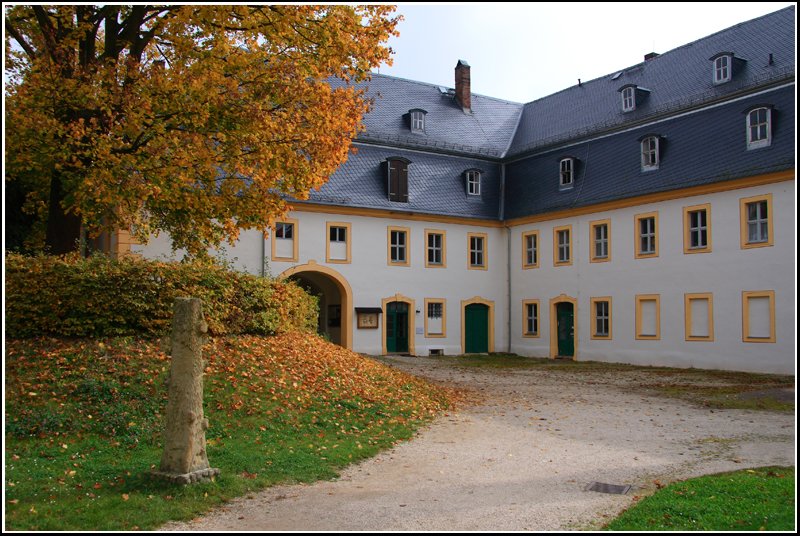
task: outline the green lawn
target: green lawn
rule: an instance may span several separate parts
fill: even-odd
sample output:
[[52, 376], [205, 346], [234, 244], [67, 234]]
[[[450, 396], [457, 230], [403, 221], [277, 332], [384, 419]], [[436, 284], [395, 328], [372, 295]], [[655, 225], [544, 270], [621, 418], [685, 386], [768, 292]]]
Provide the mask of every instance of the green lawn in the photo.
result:
[[452, 403], [451, 393], [306, 334], [276, 338], [240, 337], [212, 340], [203, 351], [209, 363], [205, 378], [205, 414], [211, 424], [206, 436], [209, 462], [222, 471], [214, 481], [190, 486], [170, 485], [149, 477], [150, 471], [158, 468], [162, 452], [161, 431], [166, 400], [164, 382], [170, 363], [153, 340], [126, 338], [98, 341], [85, 339], [6, 341], [5, 530], [46, 531], [151, 530], [169, 520], [190, 519], [231, 498], [278, 483], [303, 482], [334, 478], [342, 468], [412, 436], [415, 429]]
[[795, 486], [795, 469], [791, 467], [767, 467], [706, 476], [672, 484], [667, 486], [639, 502], [605, 527], [610, 530], [625, 531], [647, 531], [654, 530], [679, 531], [794, 531], [796, 521]]

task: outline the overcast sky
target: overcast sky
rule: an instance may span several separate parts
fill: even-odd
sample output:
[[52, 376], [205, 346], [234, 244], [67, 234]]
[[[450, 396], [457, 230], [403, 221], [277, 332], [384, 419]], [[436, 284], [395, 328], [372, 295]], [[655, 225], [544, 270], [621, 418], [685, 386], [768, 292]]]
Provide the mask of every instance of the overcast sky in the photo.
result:
[[645, 54], [653, 51], [663, 53], [742, 22], [776, 11], [794, 3], [788, 2], [661, 3], [657, 2], [615, 3], [542, 3], [399, 4], [397, 11], [406, 19], [397, 26], [401, 36], [389, 42], [395, 53], [393, 66], [379, 69], [384, 74], [450, 87], [454, 87], [454, 67], [460, 58], [470, 63], [472, 92], [517, 102], [529, 102], [575, 85], [578, 79], [588, 81], [642, 62]]

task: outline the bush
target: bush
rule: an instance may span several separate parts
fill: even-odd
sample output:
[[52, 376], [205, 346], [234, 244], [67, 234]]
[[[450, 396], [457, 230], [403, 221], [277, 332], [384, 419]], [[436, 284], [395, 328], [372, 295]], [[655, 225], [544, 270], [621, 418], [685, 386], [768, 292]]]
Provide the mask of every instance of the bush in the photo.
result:
[[268, 335], [296, 330], [305, 331], [315, 330], [317, 323], [317, 301], [292, 282], [268, 279], [233, 271], [217, 264], [199, 263], [171, 263], [128, 258], [116, 260], [100, 255], [87, 258], [42, 256], [28, 257], [16, 254], [6, 254], [6, 337], [21, 338], [46, 335], [51, 336], [86, 337], [146, 334], [157, 336], [169, 333], [175, 297], [192, 296], [202, 299], [204, 315], [211, 334], [245, 334]]

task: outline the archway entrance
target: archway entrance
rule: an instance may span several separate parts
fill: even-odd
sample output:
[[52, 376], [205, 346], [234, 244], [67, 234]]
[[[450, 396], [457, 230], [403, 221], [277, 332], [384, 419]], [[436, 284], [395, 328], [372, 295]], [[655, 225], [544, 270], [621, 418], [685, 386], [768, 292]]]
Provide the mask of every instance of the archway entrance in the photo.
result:
[[352, 292], [348, 283], [338, 272], [310, 261], [308, 264], [297, 266], [282, 273], [279, 277], [294, 280], [309, 293], [318, 297], [319, 301], [319, 313], [318, 332], [332, 342], [352, 350]]

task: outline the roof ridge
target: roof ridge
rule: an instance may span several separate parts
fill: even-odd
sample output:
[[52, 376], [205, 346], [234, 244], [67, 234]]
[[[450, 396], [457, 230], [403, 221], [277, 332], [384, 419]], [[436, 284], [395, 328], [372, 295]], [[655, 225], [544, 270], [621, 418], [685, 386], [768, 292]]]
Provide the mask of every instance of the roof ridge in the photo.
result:
[[[627, 67], [614, 70], [613, 73], [624, 72], [635, 68], [642, 65], [657, 61], [664, 56], [689, 47], [723, 33], [742, 26], [765, 18], [770, 17], [787, 10], [794, 10], [795, 6], [791, 5], [786, 7], [733, 25], [676, 47], [658, 55], [654, 58], [631, 65]], [[572, 90], [576, 87], [581, 87], [598, 81], [607, 79], [612, 73], [608, 73], [587, 81], [582, 82], [578, 85], [574, 85], [528, 102], [524, 103], [525, 108], [529, 105], [559, 94], [568, 91]]]
[[[435, 88], [444, 87], [448, 89], [453, 89], [452, 87], [433, 83], [410, 79], [381, 73], [370, 72], [370, 76], [376, 76], [393, 79]], [[525, 103], [518, 102], [478, 93], [472, 92], [472, 96], [476, 96], [508, 104], [523, 106]], [[365, 83], [369, 84], [369, 79]]]

